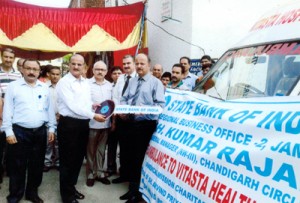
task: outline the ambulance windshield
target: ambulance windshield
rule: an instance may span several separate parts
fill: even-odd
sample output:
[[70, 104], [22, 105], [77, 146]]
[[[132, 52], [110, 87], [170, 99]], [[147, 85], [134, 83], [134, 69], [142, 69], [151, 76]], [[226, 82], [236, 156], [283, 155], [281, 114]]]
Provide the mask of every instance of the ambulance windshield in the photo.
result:
[[[299, 80], [300, 76], [300, 42], [289, 42], [285, 43], [269, 44], [251, 47], [230, 50], [223, 55], [211, 70], [196, 87], [194, 91], [206, 94], [212, 97], [224, 100], [255, 97], [280, 96], [285, 96], [292, 95], [291, 93], [298, 95], [300, 86]], [[297, 87], [297, 93], [294, 93], [295, 87]]]

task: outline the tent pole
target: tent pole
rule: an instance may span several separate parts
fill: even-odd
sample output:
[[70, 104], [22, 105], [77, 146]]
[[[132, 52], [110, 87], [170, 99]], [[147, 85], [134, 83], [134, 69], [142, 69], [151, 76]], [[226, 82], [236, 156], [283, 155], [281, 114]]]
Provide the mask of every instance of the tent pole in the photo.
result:
[[144, 5], [144, 8], [142, 16], [141, 24], [140, 33], [139, 40], [135, 54], [136, 55], [138, 54], [138, 50], [141, 48], [142, 40], [144, 29], [145, 21], [147, 6], [147, 1]]

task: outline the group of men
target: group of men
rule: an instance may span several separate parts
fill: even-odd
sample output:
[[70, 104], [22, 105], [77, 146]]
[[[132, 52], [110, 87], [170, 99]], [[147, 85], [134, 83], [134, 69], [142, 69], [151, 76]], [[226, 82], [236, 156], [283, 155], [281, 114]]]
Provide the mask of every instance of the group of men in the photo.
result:
[[[116, 160], [118, 143], [120, 159], [119, 177], [111, 181], [115, 183], [129, 182], [129, 191], [119, 198], [129, 203], [142, 201], [142, 196], [138, 189], [141, 175], [141, 169], [144, 156], [152, 135], [156, 128], [158, 115], [150, 114], [118, 114], [108, 118], [95, 111], [103, 101], [113, 100], [116, 105], [159, 106], [163, 108], [165, 103], [164, 96], [165, 88], [190, 90], [195, 86], [195, 82], [198, 78], [189, 72], [190, 62], [189, 57], [182, 57], [178, 64], [174, 64], [170, 80], [165, 83], [162, 74], [163, 70], [161, 65], [156, 64], [151, 73], [150, 58], [145, 54], [139, 54], [134, 57], [126, 54], [123, 58], [123, 68], [113, 67], [110, 71], [113, 82], [111, 83], [105, 78], [109, 71], [107, 65], [102, 61], [96, 62], [92, 68], [93, 76], [90, 80], [83, 77], [85, 68], [85, 58], [79, 54], [75, 54], [70, 58], [69, 72], [61, 79], [61, 70], [57, 67], [51, 67], [48, 71], [49, 82], [43, 83], [38, 78], [41, 71], [41, 66], [38, 60], [24, 59], [18, 61], [18, 71], [14, 70], [12, 66], [16, 55], [12, 49], [7, 48], [1, 51], [2, 62], [0, 72], [1, 92], [4, 99], [0, 101], [4, 103], [2, 118], [1, 134], [0, 169], [2, 183], [3, 168], [2, 161], [5, 142], [7, 142], [6, 157], [7, 172], [9, 176], [9, 194], [6, 199], [10, 203], [19, 202], [25, 193], [25, 199], [35, 203], [42, 203], [43, 201], [38, 194], [38, 188], [42, 181], [43, 171], [47, 171], [53, 166], [59, 169], [60, 192], [63, 203], [75, 203], [86, 197], [75, 188], [84, 158], [86, 155], [86, 185], [91, 188], [98, 181], [104, 184], [111, 184], [107, 177], [117, 172]], [[104, 169], [106, 143], [108, 145], [107, 162], [107, 170]], [[52, 150], [55, 149], [55, 159], [53, 160]]]
[[209, 55], [204, 55], [200, 60], [201, 66], [201, 70], [199, 77], [194, 74], [190, 72], [191, 65], [191, 61], [190, 58], [185, 56], [180, 58], [179, 63], [174, 64], [172, 68], [172, 72], [164, 72], [163, 74], [163, 69], [161, 65], [157, 64], [152, 68], [152, 72], [154, 76], [160, 79], [165, 87], [167, 88], [183, 90], [192, 90], [195, 86], [198, 82], [199, 83], [208, 72], [212, 66], [214, 62]]
[[[114, 83], [107, 81], [105, 77], [109, 69], [103, 61], [96, 62], [93, 67], [93, 76], [90, 80], [82, 77], [85, 64], [84, 57], [78, 54], [72, 55], [69, 65], [69, 73], [60, 79], [61, 71], [55, 68], [49, 70], [49, 84], [43, 83], [38, 79], [41, 69], [40, 63], [36, 60], [26, 59], [21, 63], [20, 72], [15, 75], [12, 65], [16, 54], [10, 49], [4, 49], [1, 53], [2, 59], [0, 81], [4, 99], [2, 133], [1, 138], [7, 141], [6, 160], [7, 170], [9, 177], [9, 194], [7, 198], [8, 203], [18, 202], [22, 199], [24, 194], [26, 199], [32, 202], [39, 203], [43, 202], [38, 193], [38, 188], [42, 182], [43, 170], [52, 165], [59, 166], [60, 180], [60, 192], [63, 203], [75, 203], [86, 197], [75, 188], [81, 167], [85, 156], [87, 160], [86, 168], [87, 178], [86, 185], [92, 187], [95, 180], [106, 184], [110, 184], [104, 169], [105, 148], [110, 128], [114, 130], [116, 139], [109, 139], [109, 153], [108, 168], [113, 173], [117, 171], [116, 160], [116, 140], [120, 141], [121, 176], [112, 182], [116, 183], [130, 181], [129, 191], [119, 199], [127, 199], [127, 202], [137, 202], [143, 199], [138, 191], [142, 163], [150, 139], [156, 127], [158, 116], [149, 114], [137, 115], [116, 115], [112, 118], [108, 118], [94, 111], [103, 101], [113, 99], [118, 104], [159, 106], [164, 108], [164, 88], [160, 80], [151, 75], [150, 68], [150, 58], [144, 54], [139, 54], [135, 57], [128, 55], [123, 58], [123, 67], [125, 74], [121, 75], [122, 69], [114, 67], [111, 73]], [[58, 139], [59, 162], [47, 163], [46, 145]], [[1, 178], [4, 173], [1, 167]], [[2, 152], [4, 147], [0, 147]]]

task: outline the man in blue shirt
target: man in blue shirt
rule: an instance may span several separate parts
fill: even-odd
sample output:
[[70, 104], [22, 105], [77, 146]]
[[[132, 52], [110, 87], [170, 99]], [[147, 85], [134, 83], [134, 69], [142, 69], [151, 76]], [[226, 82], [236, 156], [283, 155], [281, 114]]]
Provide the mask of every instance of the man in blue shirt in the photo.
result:
[[[48, 138], [49, 142], [54, 141], [54, 131], [56, 127], [56, 121], [52, 103], [50, 99], [50, 95], [48, 87], [44, 84], [37, 80], [40, 70], [40, 65], [38, 61], [34, 60], [25, 60], [23, 66], [22, 71], [24, 78], [20, 79], [9, 84], [6, 92], [3, 115], [3, 125], [2, 127], [6, 134], [6, 138], [8, 145], [8, 163], [10, 166], [9, 194], [6, 199], [10, 203], [15, 203], [20, 201], [25, 191], [26, 199], [35, 203], [42, 203], [43, 201], [38, 195], [38, 188], [42, 181], [43, 168], [44, 162], [47, 134], [47, 126], [49, 127]], [[27, 182], [25, 181], [26, 175], [27, 171]]]
[[[159, 115], [150, 114], [126, 115], [124, 114], [120, 116], [124, 121], [128, 123], [128, 132], [126, 132], [127, 140], [129, 145], [128, 150], [129, 150], [127, 163], [131, 170], [129, 178], [129, 191], [120, 197], [121, 200], [128, 199], [127, 203], [139, 202], [142, 198], [138, 190], [141, 174], [141, 170], [144, 156], [152, 135], [156, 128], [158, 117]], [[137, 70], [138, 77], [133, 78], [129, 83], [128, 87], [121, 99], [121, 104], [136, 106], [159, 106], [163, 108], [165, 104], [164, 93], [164, 87], [161, 81], [152, 75], [150, 71], [150, 60], [148, 56], [144, 54], [138, 54], [135, 58], [136, 72]]]
[[180, 63], [184, 68], [185, 70], [182, 81], [189, 89], [190, 90], [191, 90], [195, 87], [195, 83], [198, 77], [190, 72], [189, 70], [191, 66], [191, 62], [190, 58], [189, 58], [185, 56], [180, 58]]

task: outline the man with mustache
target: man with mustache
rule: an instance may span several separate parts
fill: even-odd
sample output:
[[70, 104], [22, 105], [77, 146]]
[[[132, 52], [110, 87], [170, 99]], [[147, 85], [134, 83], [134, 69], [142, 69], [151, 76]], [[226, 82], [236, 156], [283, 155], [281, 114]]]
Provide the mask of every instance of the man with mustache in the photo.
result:
[[[13, 65], [15, 58], [15, 51], [10, 48], [4, 48], [1, 52], [1, 58], [2, 62], [0, 65], [0, 92], [1, 96], [0, 107], [0, 117], [1, 117], [0, 121], [0, 125], [1, 127], [2, 120], [3, 100], [2, 100], [4, 97], [6, 92], [7, 86], [9, 83], [18, 79], [22, 77], [21, 76], [20, 72], [14, 70]], [[5, 160], [3, 156], [6, 148], [6, 137], [5, 132], [0, 132], [0, 184], [3, 181], [4, 167]], [[8, 174], [10, 172], [9, 171], [8, 167], [6, 167], [7, 171]]]
[[[128, 149], [130, 146], [127, 139], [127, 134], [123, 132], [127, 132], [128, 125], [117, 115], [116, 114], [113, 118], [113, 125], [115, 125], [115, 130], [119, 141], [120, 151], [120, 167], [119, 171], [120, 175], [118, 178], [112, 180], [112, 183], [116, 184], [128, 181], [128, 178], [131, 172], [128, 163], [128, 159], [130, 159], [129, 155], [128, 154], [129, 149]], [[113, 99], [116, 105], [120, 104], [120, 101], [125, 92], [128, 88], [129, 83], [131, 80], [137, 76], [134, 60], [134, 57], [130, 55], [125, 55], [123, 58], [123, 66], [124, 74], [121, 75], [118, 79], [113, 91]]]
[[[52, 102], [51, 101], [49, 89], [46, 85], [37, 80], [40, 70], [40, 65], [38, 61], [34, 60], [24, 60], [22, 71], [24, 77], [9, 84], [5, 98], [4, 110], [3, 113], [4, 117], [2, 126], [5, 131], [8, 144], [8, 161], [10, 166], [9, 193], [6, 200], [10, 203], [16, 203], [20, 201], [25, 193], [26, 199], [35, 203], [43, 203], [43, 201], [38, 195], [38, 188], [42, 181], [43, 169], [46, 145], [47, 133], [47, 125], [48, 127], [48, 141], [51, 142], [54, 140], [54, 133], [56, 126], [56, 120]], [[27, 181], [25, 181], [26, 175], [27, 171]]]
[[[52, 101], [53, 104], [57, 122], [59, 122], [59, 116], [56, 99], [57, 100], [56, 88], [55, 90], [57, 84], [61, 77], [61, 71], [60, 67], [56, 66], [47, 65], [49, 69], [48, 75], [49, 81], [46, 82], [46, 84], [49, 88]], [[47, 143], [43, 172], [48, 172], [52, 167], [56, 168], [58, 171], [59, 167], [59, 154], [57, 136], [57, 132], [55, 132], [55, 136], [56, 138], [54, 142], [52, 143]]]
[[[105, 175], [104, 165], [105, 157], [105, 150], [106, 144], [108, 137], [108, 132], [111, 125], [110, 120], [103, 117], [103, 122], [99, 122], [94, 119], [90, 121], [89, 125], [90, 129], [89, 132], [89, 136], [87, 148], [87, 163], [86, 167], [87, 177], [86, 185], [89, 187], [93, 187], [95, 180], [96, 180], [106, 185], [110, 184], [110, 182]], [[103, 101], [112, 99], [112, 84], [105, 79], [108, 69], [106, 65], [103, 61], [99, 61], [94, 64], [93, 69], [93, 78], [89, 79], [89, 83], [91, 90], [92, 99], [94, 106], [99, 105]]]
[[196, 79], [198, 78], [197, 76], [193, 74], [189, 71], [191, 66], [191, 62], [190, 58], [189, 58], [185, 56], [184, 56], [180, 58], [180, 62], [179, 62], [184, 68], [183, 76], [182, 81], [189, 89], [190, 90], [192, 90], [195, 86]]
[[[139, 186], [141, 175], [142, 164], [150, 139], [156, 128], [158, 117], [158, 115], [150, 114], [144, 114], [132, 115], [124, 114], [120, 117], [128, 124], [128, 129], [126, 133], [126, 138], [129, 144], [128, 151], [129, 158], [127, 163], [130, 168], [129, 185], [129, 191], [120, 197], [121, 200], [128, 199], [125, 203], [136, 203], [143, 200], [140, 192], [139, 191]], [[164, 92], [164, 88], [161, 81], [152, 75], [150, 71], [150, 58], [145, 54], [138, 54], [135, 58], [135, 64], [138, 76], [134, 78], [130, 81], [128, 89], [125, 92], [121, 100], [121, 104], [136, 106], [159, 106], [163, 108], [165, 104]]]
[[172, 68], [172, 72], [171, 81], [167, 86], [167, 88], [183, 90], [189, 90], [189, 89], [182, 81], [183, 76], [184, 78], [184, 67], [180, 64], [174, 64]]
[[89, 132], [89, 122], [91, 118], [99, 122], [103, 122], [104, 118], [101, 114], [97, 114], [92, 111], [92, 103], [90, 86], [87, 80], [81, 76], [85, 66], [85, 61], [82, 55], [76, 54], [70, 58], [69, 69], [69, 73], [62, 78], [56, 86], [58, 110], [60, 117], [57, 130], [59, 147], [60, 166], [59, 170], [60, 174], [60, 191], [63, 203], [78, 203], [78, 199], [84, 199], [85, 196], [76, 190], [75, 186], [77, 182], [84, 156], [86, 153], [86, 148]]

